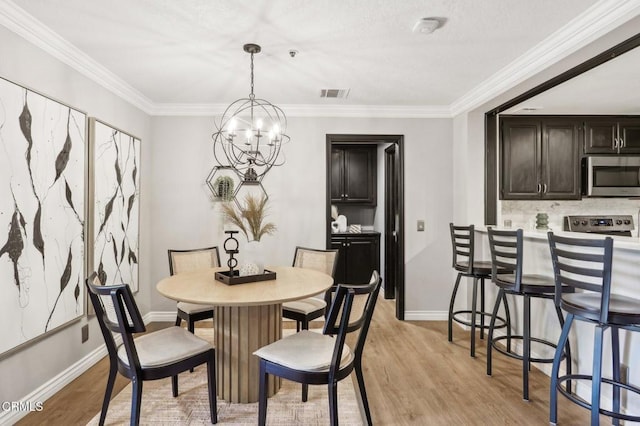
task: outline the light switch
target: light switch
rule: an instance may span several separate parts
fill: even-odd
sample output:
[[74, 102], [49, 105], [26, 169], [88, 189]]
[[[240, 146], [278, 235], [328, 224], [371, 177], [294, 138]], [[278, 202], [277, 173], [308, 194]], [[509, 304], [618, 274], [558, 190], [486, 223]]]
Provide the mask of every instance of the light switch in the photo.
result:
[[418, 220], [417, 223], [417, 231], [421, 232], [425, 230], [425, 225], [424, 220]]

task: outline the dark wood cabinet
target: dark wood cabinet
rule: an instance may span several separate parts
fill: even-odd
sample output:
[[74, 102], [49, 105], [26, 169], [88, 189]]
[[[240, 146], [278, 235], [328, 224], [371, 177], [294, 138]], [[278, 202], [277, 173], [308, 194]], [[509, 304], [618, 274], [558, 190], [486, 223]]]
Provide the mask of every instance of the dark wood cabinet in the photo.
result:
[[331, 151], [331, 203], [347, 203], [376, 206], [376, 145], [333, 145]]
[[600, 117], [587, 117], [584, 122], [585, 134], [585, 145], [584, 150], [586, 154], [620, 154], [624, 153], [633, 154], [640, 154], [640, 118], [632, 117], [613, 117], [602, 116]]
[[501, 118], [501, 199], [580, 199], [580, 156], [579, 152], [581, 121], [574, 118], [521, 116]]
[[336, 284], [344, 283], [351, 284], [364, 284], [369, 282], [373, 270], [380, 270], [380, 233], [363, 233], [361, 234], [334, 234], [331, 238], [331, 249], [339, 249], [338, 262], [334, 279]]

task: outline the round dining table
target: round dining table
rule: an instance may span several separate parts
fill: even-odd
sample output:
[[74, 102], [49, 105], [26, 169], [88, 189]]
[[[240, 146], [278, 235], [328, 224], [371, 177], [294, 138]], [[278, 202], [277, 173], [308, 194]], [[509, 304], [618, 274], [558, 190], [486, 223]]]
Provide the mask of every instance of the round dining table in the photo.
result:
[[[237, 403], [249, 403], [258, 401], [259, 387], [259, 359], [252, 353], [259, 348], [282, 338], [282, 303], [323, 293], [333, 285], [333, 277], [314, 270], [295, 267], [267, 267], [266, 269], [276, 273], [276, 279], [230, 285], [215, 279], [215, 272], [227, 269], [223, 267], [181, 273], [167, 277], [157, 283], [157, 291], [164, 296], [173, 300], [214, 306], [214, 327], [217, 362], [216, 372], [218, 396], [227, 401]], [[279, 378], [269, 377], [269, 395], [275, 394], [280, 387], [281, 382]]]

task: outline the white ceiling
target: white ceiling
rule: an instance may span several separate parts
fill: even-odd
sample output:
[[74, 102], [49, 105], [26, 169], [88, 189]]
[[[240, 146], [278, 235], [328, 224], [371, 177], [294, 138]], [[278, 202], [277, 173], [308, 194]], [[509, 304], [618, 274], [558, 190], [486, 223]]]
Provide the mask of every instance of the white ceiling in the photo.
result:
[[[451, 110], [478, 101], [480, 92], [525, 78], [519, 70], [532, 71], [550, 63], [536, 60], [554, 49], [563, 54], [586, 43], [593, 34], [583, 27], [604, 32], [606, 25], [593, 29], [598, 17], [624, 14], [624, 21], [640, 14], [640, 1], [587, 0], [295, 0], [17, 0], [4, 2], [0, 14], [9, 14], [24, 27], [37, 27], [37, 31], [29, 30], [40, 43], [76, 64], [83, 61], [84, 72], [98, 77], [148, 110], [193, 109], [206, 106], [224, 105], [249, 94], [249, 55], [241, 49], [246, 42], [262, 45], [262, 52], [255, 57], [255, 95], [282, 106], [345, 108], [400, 108], [406, 110], [450, 114]], [[422, 17], [438, 17], [444, 22], [441, 28], [429, 35], [411, 33], [414, 23]], [[350, 89], [348, 99], [320, 99], [320, 89]], [[292, 48], [300, 52], [293, 58], [288, 54]], [[562, 44], [573, 39], [572, 47]]]
[[506, 111], [507, 114], [605, 114], [640, 115], [640, 48], [636, 48], [590, 70], [554, 88], [548, 90]]

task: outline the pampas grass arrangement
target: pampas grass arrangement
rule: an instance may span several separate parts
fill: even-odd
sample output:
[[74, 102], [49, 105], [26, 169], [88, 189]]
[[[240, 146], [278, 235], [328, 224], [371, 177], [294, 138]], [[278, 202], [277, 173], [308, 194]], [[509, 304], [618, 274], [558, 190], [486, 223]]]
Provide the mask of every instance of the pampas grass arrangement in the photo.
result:
[[244, 201], [244, 205], [239, 207], [235, 202], [226, 202], [221, 205], [223, 214], [226, 220], [237, 226], [246, 237], [248, 241], [259, 241], [265, 235], [271, 235], [275, 233], [276, 229], [276, 225], [270, 222], [263, 223], [267, 214], [267, 197], [263, 195], [259, 198], [251, 193], [245, 195]]

